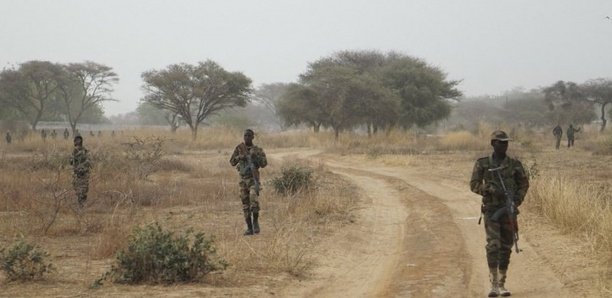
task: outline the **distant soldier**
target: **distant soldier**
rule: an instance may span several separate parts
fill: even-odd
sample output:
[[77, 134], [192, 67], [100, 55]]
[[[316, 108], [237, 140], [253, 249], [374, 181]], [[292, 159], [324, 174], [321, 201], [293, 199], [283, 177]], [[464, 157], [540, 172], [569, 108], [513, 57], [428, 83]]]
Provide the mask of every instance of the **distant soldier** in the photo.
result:
[[46, 142], [47, 134], [47, 133], [45, 129], [42, 129], [41, 132], [41, 138], [44, 139], [42, 140]]
[[51, 135], [51, 137], [54, 141], [57, 137], [57, 133], [55, 129], [53, 129], [50, 135]]
[[12, 137], [10, 133], [10, 131], [7, 131], [5, 136], [5, 140], [8, 145], [10, 145], [12, 141]]
[[66, 129], [65, 127], [64, 133], [63, 131], [63, 136], [66, 141], [69, 137], [70, 135], [70, 134], [67, 127]]
[[560, 146], [560, 142], [562, 137], [563, 132], [561, 126], [558, 124], [553, 130], [552, 132], [555, 137], [556, 141], [556, 149], [558, 150]]
[[89, 183], [89, 179], [91, 166], [88, 154], [88, 150], [83, 147], [83, 138], [80, 136], [76, 136], [74, 139], [74, 147], [70, 161], [70, 163], [73, 167], [73, 188], [76, 194], [78, 203], [80, 207], [83, 207], [87, 197]]
[[111, 135], [111, 137], [115, 137], [115, 132], [116, 131], [112, 130]]
[[93, 131], [91, 129], [89, 133], [89, 134], [91, 137], [95, 137], [95, 135]]
[[258, 200], [260, 189], [260, 184], [259, 169], [267, 167], [267, 160], [263, 149], [258, 147], [253, 144], [253, 140], [255, 136], [253, 130], [247, 129], [244, 133], [244, 142], [237, 145], [230, 159], [230, 164], [236, 167], [239, 173], [241, 179], [239, 183], [240, 189], [240, 197], [243, 207], [243, 211], [247, 227], [244, 235], [249, 235], [258, 234], [260, 230], [258, 219], [260, 208]]
[[97, 137], [102, 137], [102, 132], [99, 130], [97, 134]]
[[574, 133], [580, 131], [580, 128], [574, 128], [572, 124], [571, 123], [566, 131], [568, 142], [568, 148], [574, 146]]
[[[510, 194], [515, 206], [520, 206], [529, 187], [528, 177], [520, 161], [506, 155], [510, 138], [504, 131], [495, 131], [491, 136], [492, 155], [478, 159], [475, 164], [470, 182], [471, 191], [482, 196], [482, 212], [484, 217], [486, 236], [486, 254], [490, 275], [491, 289], [487, 297], [508, 296], [512, 294], [505, 288], [505, 284], [514, 238], [514, 233], [518, 228], [515, 219], [509, 215], [506, 204], [506, 193]], [[508, 192], [503, 191], [505, 186]]]

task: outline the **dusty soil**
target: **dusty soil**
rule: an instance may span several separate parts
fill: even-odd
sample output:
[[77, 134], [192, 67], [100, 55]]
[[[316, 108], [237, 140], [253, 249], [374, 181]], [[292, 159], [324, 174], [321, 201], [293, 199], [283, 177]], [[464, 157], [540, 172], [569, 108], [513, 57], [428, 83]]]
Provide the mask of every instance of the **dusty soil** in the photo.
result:
[[[485, 297], [488, 285], [484, 246], [484, 227], [477, 224], [479, 213], [479, 197], [468, 190], [467, 183], [475, 156], [469, 154], [417, 157], [407, 162], [411, 166], [388, 164], [361, 156], [344, 156], [325, 154], [318, 150], [294, 150], [270, 151], [270, 158], [274, 160], [295, 157], [319, 163], [350, 181], [357, 187], [361, 197], [355, 211], [354, 222], [333, 232], [314, 247], [315, 265], [311, 273], [303, 278], [280, 276], [262, 280], [263, 284], [248, 282], [229, 286], [205, 284], [182, 285], [170, 287], [135, 286], [111, 286], [97, 291], [87, 290], [85, 283], [78, 287], [83, 289], [69, 296], [170, 296], [175, 297], [198, 296], [227, 296], [238, 297], [249, 295], [276, 297]], [[544, 221], [528, 214], [527, 226], [522, 230], [520, 245], [523, 252], [512, 256], [507, 286], [515, 297], [594, 297], [602, 296], [596, 289], [597, 271], [590, 269], [597, 265], [597, 261], [587, 255], [581, 243], [571, 237], [559, 233]], [[44, 284], [1, 286], [0, 296], [19, 296], [21, 286], [30, 288], [28, 296], [32, 296], [32, 289], [41, 288], [41, 296], [66, 296], [64, 291], [47, 291]], [[108, 265], [108, 261], [98, 261], [87, 266], [99, 267]], [[75, 284], [74, 280], [62, 280], [62, 284]], [[69, 250], [65, 250], [66, 258], [74, 254]]]

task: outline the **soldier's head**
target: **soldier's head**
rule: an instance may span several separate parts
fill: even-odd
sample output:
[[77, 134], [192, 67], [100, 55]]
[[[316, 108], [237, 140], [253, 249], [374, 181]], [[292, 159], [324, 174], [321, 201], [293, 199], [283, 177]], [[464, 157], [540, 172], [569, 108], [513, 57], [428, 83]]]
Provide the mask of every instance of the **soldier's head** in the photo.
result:
[[81, 135], [74, 137], [74, 146], [77, 147], [81, 147], [83, 143], [83, 139]]
[[498, 155], [505, 155], [508, 148], [508, 142], [512, 140], [510, 139], [506, 132], [499, 130], [495, 130], [491, 135], [491, 145], [493, 148], [494, 152]]
[[252, 145], [252, 142], [255, 137], [255, 135], [254, 131], [250, 129], [246, 129], [244, 132], [244, 141], [246, 145]]

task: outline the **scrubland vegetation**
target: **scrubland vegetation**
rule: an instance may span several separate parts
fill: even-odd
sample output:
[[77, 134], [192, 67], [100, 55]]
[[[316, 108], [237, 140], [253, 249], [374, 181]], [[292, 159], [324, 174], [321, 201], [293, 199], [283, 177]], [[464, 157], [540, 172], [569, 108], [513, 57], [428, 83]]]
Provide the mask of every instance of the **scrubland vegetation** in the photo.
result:
[[[495, 127], [482, 123], [475, 130], [450, 132], [442, 135], [428, 135], [411, 131], [393, 131], [389, 134], [344, 133], [336, 140], [333, 132], [288, 131], [281, 133], [258, 133], [255, 142], [263, 147], [271, 158], [270, 166], [262, 171], [262, 235], [244, 238], [241, 206], [238, 196], [237, 173], [227, 162], [232, 149], [241, 140], [242, 130], [205, 128], [194, 142], [189, 131], [180, 130], [176, 133], [152, 130], [127, 131], [115, 137], [85, 138], [94, 166], [90, 183], [89, 198], [84, 209], [78, 209], [71, 184], [71, 169], [66, 165], [72, 144], [61, 139], [42, 141], [38, 135], [0, 147], [0, 246], [8, 248], [17, 239], [25, 239], [51, 253], [49, 259], [56, 272], [48, 277], [48, 283], [32, 288], [39, 291], [55, 286], [67, 291], [84, 290], [111, 268], [118, 252], [127, 249], [136, 229], [156, 223], [179, 236], [188, 229], [206, 234], [216, 254], [228, 264], [224, 271], [206, 271], [195, 279], [213, 286], [249, 286], [261, 280], [305, 278], [316, 263], [312, 251], [318, 241], [330, 237], [337, 228], [350, 223], [359, 199], [354, 186], [328, 171], [324, 166], [290, 158], [274, 158], [274, 152], [289, 148], [302, 148], [342, 155], [360, 155], [387, 165], [410, 166], [441, 157], [450, 161], [454, 156], [474, 158], [489, 153], [488, 136]], [[562, 231], [590, 244], [591, 252], [599, 258], [603, 268], [602, 289], [609, 289], [612, 261], [611, 154], [612, 134], [597, 132], [597, 127], [587, 127], [578, 136], [575, 148], [555, 150], [550, 132], [507, 127], [516, 141], [511, 144], [511, 154], [519, 156], [530, 171], [532, 186], [526, 199], [524, 216], [543, 217]], [[449, 171], [456, 171], [458, 179], [467, 180], [471, 168], [451, 163], [447, 165]], [[5, 285], [7, 291], [16, 291], [17, 287], [13, 283]], [[304, 187], [286, 185], [298, 180]], [[143, 281], [155, 284], [155, 278]]]

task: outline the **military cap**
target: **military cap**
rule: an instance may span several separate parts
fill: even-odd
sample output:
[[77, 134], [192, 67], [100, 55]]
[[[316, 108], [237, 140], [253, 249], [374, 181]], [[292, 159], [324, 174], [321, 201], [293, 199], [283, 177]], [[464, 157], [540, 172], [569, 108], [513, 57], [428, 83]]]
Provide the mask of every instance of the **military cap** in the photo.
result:
[[501, 130], [495, 130], [491, 135], [491, 140], [507, 141], [511, 141], [512, 140], [507, 134], [507, 133]]

